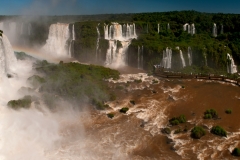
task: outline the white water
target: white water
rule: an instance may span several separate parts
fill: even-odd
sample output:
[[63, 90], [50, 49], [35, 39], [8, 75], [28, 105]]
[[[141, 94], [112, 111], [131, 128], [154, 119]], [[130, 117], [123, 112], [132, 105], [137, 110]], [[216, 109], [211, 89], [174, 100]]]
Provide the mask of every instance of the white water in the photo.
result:
[[221, 25], [221, 32], [219, 33], [223, 34], [224, 30], [223, 32], [223, 25]]
[[7, 37], [6, 37], [3, 33], [1, 38], [0, 36], [0, 77], [2, 77], [7, 74], [13, 74], [15, 71], [15, 66], [17, 62], [16, 58], [13, 51], [12, 47]]
[[183, 25], [183, 30], [186, 31], [187, 31], [189, 24], [187, 23]]
[[100, 34], [99, 27], [98, 29], [99, 23], [97, 27], [96, 26], [98, 36], [97, 39], [96, 52], [96, 60], [100, 59], [99, 58], [98, 52], [99, 46]]
[[167, 27], [167, 29], [170, 30], [170, 24], [168, 22]]
[[182, 62], [183, 68], [186, 66], [185, 59], [184, 59], [182, 51], [180, 49], [180, 57]]
[[172, 54], [172, 50], [167, 48], [166, 47], [166, 51], [163, 51], [163, 58], [161, 64], [162, 67], [169, 69], [171, 68], [171, 64]]
[[[110, 65], [114, 67], [120, 67], [126, 65], [127, 50], [129, 45], [131, 44], [131, 40], [137, 37], [134, 23], [129, 25], [130, 24], [124, 24], [122, 25], [115, 22], [112, 22], [111, 25], [104, 25], [104, 31], [105, 39], [109, 40], [109, 47], [107, 51], [106, 57], [106, 61], [105, 63], [106, 65]], [[118, 48], [117, 47], [117, 41], [121, 41], [120, 42], [122, 46]]]
[[194, 23], [190, 25], [190, 24], [187, 23], [183, 25], [183, 30], [189, 32], [187, 33], [193, 35], [197, 32], [196, 31]]
[[32, 31], [32, 27], [30, 23], [28, 25], [28, 35], [30, 36]]
[[110, 40], [115, 40], [124, 41], [128, 40], [127, 41], [131, 39], [137, 38], [135, 29], [135, 25], [134, 23], [129, 25], [130, 24], [124, 24], [122, 25], [118, 23], [114, 22], [112, 22], [112, 23], [108, 28], [108, 25], [105, 25], [104, 27], [105, 39]]
[[59, 23], [55, 24], [53, 24], [50, 26], [48, 38], [45, 45], [43, 46], [43, 50], [49, 54], [54, 55], [52, 56], [63, 57], [69, 57], [69, 48], [67, 42], [67, 41], [70, 37], [69, 30], [69, 24]]
[[192, 52], [191, 47], [188, 47], [188, 52], [189, 66], [193, 65], [192, 64]]
[[158, 24], [158, 34], [160, 31], [160, 24]]
[[217, 27], [215, 23], [214, 22], [213, 29], [213, 33], [212, 31], [213, 37], [217, 37]]
[[227, 64], [227, 72], [233, 74], [233, 73], [237, 73], [237, 66], [236, 66], [232, 57], [228, 52], [227, 57], [227, 58], [230, 63]]
[[191, 26], [191, 35], [194, 35], [196, 31], [195, 32], [195, 27], [194, 22]]
[[75, 28], [73, 23], [72, 32], [72, 40], [75, 40]]

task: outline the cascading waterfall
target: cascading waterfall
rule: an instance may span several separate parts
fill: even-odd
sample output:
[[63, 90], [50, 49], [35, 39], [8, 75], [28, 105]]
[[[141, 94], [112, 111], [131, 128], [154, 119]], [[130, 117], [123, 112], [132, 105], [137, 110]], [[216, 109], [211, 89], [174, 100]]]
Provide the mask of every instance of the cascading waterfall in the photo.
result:
[[14, 66], [17, 62], [17, 60], [15, 56], [11, 45], [7, 37], [3, 34], [2, 33], [2, 38], [0, 35], [0, 75], [1, 77], [7, 74], [8, 74], [12, 75], [14, 72]]
[[160, 24], [158, 22], [158, 34], [160, 31]]
[[109, 40], [109, 47], [107, 51], [106, 58], [106, 64], [112, 64], [114, 57], [116, 57], [117, 45], [117, 41], [115, 40]]
[[192, 64], [192, 52], [191, 47], [188, 47], [188, 52], [189, 66], [193, 65]]
[[[112, 22], [111, 25], [104, 25], [104, 31], [105, 39], [109, 40], [109, 47], [107, 51], [106, 60], [106, 65], [114, 65], [115, 67], [119, 67], [125, 65], [126, 65], [126, 55], [128, 47], [131, 43], [131, 40], [135, 38], [137, 38], [135, 27], [135, 24], [124, 24], [122, 25], [115, 22]], [[121, 44], [118, 49], [118, 42], [119, 40]], [[99, 36], [100, 38], [100, 34], [99, 32]]]
[[186, 31], [187, 31], [189, 24], [187, 23], [183, 25], [183, 30]]
[[187, 33], [193, 35], [197, 32], [196, 31], [194, 23], [190, 25], [190, 24], [187, 23], [183, 25], [183, 30], [189, 32]]
[[100, 37], [100, 32], [98, 26], [101, 24], [98, 24], [97, 28], [96, 26], [98, 36], [97, 39], [96, 52], [96, 59], [97, 61], [99, 57], [98, 56], [99, 43]]
[[194, 35], [195, 33], [195, 27], [194, 22], [191, 26], [191, 35]]
[[214, 22], [213, 29], [213, 37], [217, 37], [217, 27], [215, 23]]
[[3, 22], [0, 22], [0, 30], [3, 30]]
[[57, 56], [69, 57], [69, 50], [68, 46], [67, 41], [70, 37], [69, 30], [69, 24], [59, 23], [55, 24], [53, 24], [50, 26], [48, 38], [45, 45], [44, 44], [43, 49], [48, 53]]
[[167, 27], [167, 29], [170, 30], [170, 24], [168, 22]]
[[219, 33], [223, 34], [223, 25], [221, 25], [221, 32]]
[[31, 31], [32, 27], [30, 23], [28, 25], [28, 35], [30, 36], [31, 35]]
[[161, 64], [161, 66], [167, 69], [170, 69], [171, 67], [172, 52], [172, 50], [167, 48], [166, 47], [166, 51], [163, 51], [163, 58]]
[[180, 57], [182, 62], [183, 68], [186, 66], [185, 59], [184, 59], [182, 51], [180, 49]]
[[72, 40], [75, 40], [75, 28], [73, 23], [72, 32]]
[[22, 21], [20, 31], [21, 35], [23, 35], [24, 31], [24, 23]]
[[188, 23], [187, 28], [188, 26], [188, 34], [192, 33], [191, 32], [191, 27]]
[[233, 74], [233, 73], [237, 73], [237, 66], [236, 66], [232, 57], [228, 52], [227, 57], [227, 61], [228, 59], [227, 64], [227, 72]]
[[76, 38], [75, 37], [75, 28], [73, 23], [72, 30], [72, 40], [71, 38], [69, 45], [68, 54], [70, 57], [74, 57], [73, 56], [74, 52], [73, 54], [74, 50], [74, 42]]

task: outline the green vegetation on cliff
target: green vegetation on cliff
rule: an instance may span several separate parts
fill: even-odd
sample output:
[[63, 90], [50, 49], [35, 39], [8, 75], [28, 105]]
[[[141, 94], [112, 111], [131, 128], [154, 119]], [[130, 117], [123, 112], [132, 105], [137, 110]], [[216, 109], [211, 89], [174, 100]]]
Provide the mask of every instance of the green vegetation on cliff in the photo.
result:
[[28, 109], [30, 107], [32, 100], [31, 101], [32, 97], [30, 96], [25, 96], [21, 99], [8, 101], [10, 102], [7, 103], [7, 107], [8, 106], [12, 108], [18, 110], [16, 109], [24, 108]]
[[119, 77], [119, 72], [111, 69], [100, 66], [90, 65], [85, 65], [77, 63], [69, 63], [51, 64], [46, 61], [42, 61], [35, 64], [35, 68], [39, 73], [43, 75], [43, 77], [33, 77], [29, 79], [34, 79], [38, 81], [43, 82], [39, 90], [42, 93], [46, 95], [45, 98], [49, 103], [50, 105], [54, 105], [50, 99], [57, 99], [58, 97], [62, 97], [71, 102], [76, 103], [92, 102], [98, 109], [103, 109], [108, 106], [103, 104], [104, 101], [111, 100], [113, 96], [111, 91], [108, 87], [105, 79], [111, 78], [118, 79]]

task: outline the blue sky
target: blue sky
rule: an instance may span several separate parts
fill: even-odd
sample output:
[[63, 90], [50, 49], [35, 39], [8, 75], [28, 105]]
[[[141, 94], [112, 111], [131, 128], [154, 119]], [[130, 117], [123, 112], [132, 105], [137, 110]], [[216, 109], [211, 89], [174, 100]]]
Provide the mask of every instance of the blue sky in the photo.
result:
[[187, 10], [194, 10], [203, 12], [218, 13], [218, 12], [225, 13], [235, 13], [240, 14], [240, 0], [0, 0], [0, 15], [70, 15], [93, 14], [118, 13], [128, 13], [151, 12], [162, 12], [166, 11]]

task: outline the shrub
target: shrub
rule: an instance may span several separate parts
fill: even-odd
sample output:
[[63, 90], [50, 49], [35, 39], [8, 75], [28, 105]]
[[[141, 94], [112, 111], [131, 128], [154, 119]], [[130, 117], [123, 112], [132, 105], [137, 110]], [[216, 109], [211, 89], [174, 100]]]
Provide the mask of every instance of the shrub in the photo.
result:
[[97, 108], [95, 109], [102, 110], [103, 110], [110, 107], [109, 106], [108, 104], [104, 104], [103, 102], [98, 101], [95, 99], [93, 99], [92, 104]]
[[154, 84], [158, 83], [158, 80], [153, 79], [152, 82], [152, 84]]
[[180, 115], [179, 117], [174, 117], [171, 119], [169, 121], [171, 125], [177, 125], [181, 123], [185, 123], [186, 121], [186, 119], [184, 115]]
[[174, 134], [178, 134], [182, 132], [182, 130], [180, 129], [178, 129], [174, 131]]
[[211, 133], [212, 133], [216, 135], [227, 137], [227, 133], [222, 127], [218, 126], [214, 126], [213, 128], [212, 126]]
[[120, 110], [121, 113], [125, 113], [130, 109], [126, 107], [125, 107], [121, 109]]
[[232, 155], [236, 156], [240, 156], [240, 149], [238, 148], [234, 148], [233, 152], [232, 150]]
[[213, 109], [209, 109], [205, 111], [204, 114], [204, 119], [206, 119], [217, 118], [218, 116], [217, 112], [215, 112], [217, 111]]
[[210, 114], [205, 114], [204, 117], [204, 119], [212, 119], [212, 115]]
[[134, 82], [139, 83], [143, 82], [142, 81], [141, 79], [136, 80], [135, 78]]
[[171, 133], [171, 129], [169, 128], [163, 128], [162, 131], [162, 133], [166, 134], [170, 134]]
[[232, 112], [232, 110], [230, 109], [228, 109], [224, 112], [227, 114], [231, 114]]
[[124, 89], [124, 86], [119, 85], [115, 87], [117, 88], [116, 89], [120, 90]]
[[25, 109], [30, 108], [31, 102], [32, 102], [31, 97], [32, 96], [25, 96], [21, 99], [17, 100], [12, 100], [7, 103], [8, 106], [12, 108], [18, 110], [16, 109], [23, 108], [27, 108]]
[[134, 105], [135, 105], [135, 101], [134, 100], [130, 100], [130, 103]]
[[202, 127], [198, 126], [194, 127], [191, 131], [191, 137], [196, 139], [200, 139], [201, 137], [205, 135], [205, 131]]
[[115, 116], [114, 115], [113, 113], [109, 113], [107, 114], [108, 118], [112, 118], [111, 119]]

